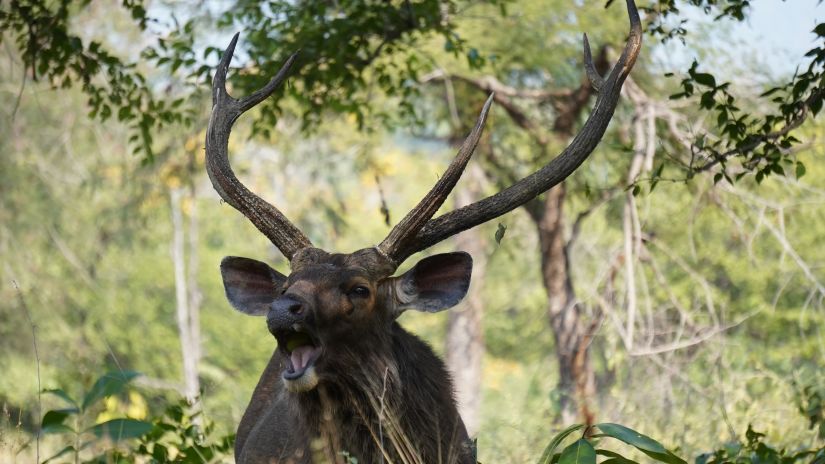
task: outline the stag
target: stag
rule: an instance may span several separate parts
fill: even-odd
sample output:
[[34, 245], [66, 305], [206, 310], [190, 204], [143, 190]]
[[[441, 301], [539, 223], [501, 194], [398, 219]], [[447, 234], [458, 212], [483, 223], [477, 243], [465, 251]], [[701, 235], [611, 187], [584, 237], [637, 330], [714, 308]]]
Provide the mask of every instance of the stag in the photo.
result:
[[278, 344], [255, 389], [236, 433], [235, 456], [238, 463], [276, 463], [345, 462], [348, 455], [363, 463], [474, 463], [473, 451], [454, 400], [451, 382], [444, 365], [427, 344], [402, 328], [396, 320], [407, 309], [436, 313], [454, 306], [464, 297], [469, 285], [473, 259], [462, 251], [425, 257], [402, 275], [392, 276], [408, 257], [457, 233], [507, 213], [564, 180], [582, 164], [600, 142], [618, 103], [621, 89], [640, 52], [642, 31], [634, 0], [626, 0], [631, 29], [624, 50], [611, 72], [605, 78], [596, 73], [586, 35], [584, 39], [584, 62], [586, 73], [598, 95], [593, 111], [567, 148], [544, 167], [496, 194], [440, 216], [432, 218], [456, 184], [477, 145], [492, 102], [492, 95], [485, 104], [475, 125], [444, 174], [418, 204], [397, 224], [380, 244], [350, 253], [331, 253], [318, 248], [276, 208], [245, 187], [233, 173], [228, 160], [228, 139], [233, 124], [241, 114], [266, 99], [285, 79], [296, 58], [293, 54], [267, 85], [243, 99], [233, 99], [226, 91], [226, 76], [238, 37], [237, 33], [221, 59], [212, 83], [213, 106], [206, 137], [206, 166], [212, 184], [223, 199], [249, 219], [289, 260], [291, 272], [285, 276], [261, 261], [227, 256], [220, 265], [227, 298], [233, 307], [244, 314], [265, 316], [268, 329]]

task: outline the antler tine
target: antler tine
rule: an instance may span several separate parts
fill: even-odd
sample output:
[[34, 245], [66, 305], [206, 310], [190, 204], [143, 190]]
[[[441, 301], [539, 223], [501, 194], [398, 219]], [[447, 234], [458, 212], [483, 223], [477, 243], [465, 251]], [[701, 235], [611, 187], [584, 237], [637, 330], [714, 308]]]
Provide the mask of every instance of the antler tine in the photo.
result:
[[[627, 5], [631, 28], [630, 33], [622, 54], [616, 64], [611, 71], [610, 76], [615, 72], [624, 75], [622, 79], [627, 76], [635, 63], [641, 46], [642, 29], [640, 17], [634, 1], [628, 0]], [[591, 50], [586, 32], [583, 36], [583, 43], [584, 65], [586, 74], [594, 89], [598, 92], [604, 83], [604, 79], [598, 72], [593, 62]]]
[[239, 37], [239, 33], [236, 33], [221, 57], [212, 84], [213, 106], [217, 104], [219, 98], [230, 98], [226, 90], [226, 78], [229, 66], [233, 57], [235, 48]]
[[455, 157], [447, 169], [434, 186], [410, 212], [394, 227], [386, 238], [377, 246], [378, 250], [397, 264], [401, 263], [406, 256], [402, 257], [399, 253], [410, 246], [410, 241], [433, 216], [444, 202], [460, 178], [480, 139], [494, 95], [492, 93], [485, 103], [474, 127], [463, 143]]
[[629, 74], [635, 63], [641, 49], [643, 31], [640, 16], [634, 0], [627, 0], [627, 6], [630, 24], [630, 32], [622, 54], [611, 72], [611, 76], [615, 72], [622, 76], [622, 82]]
[[635, 63], [641, 48], [642, 34], [641, 22], [634, 0], [627, 0], [627, 8], [630, 21], [630, 33], [622, 54], [606, 79], [599, 76], [593, 65], [588, 42], [585, 37], [584, 53], [585, 69], [592, 83], [599, 91], [593, 110], [581, 129], [562, 153], [537, 171], [496, 194], [428, 221], [414, 237], [408, 239], [396, 249], [392, 257], [398, 264], [414, 253], [427, 248], [453, 235], [502, 215], [526, 203], [564, 180], [582, 164], [598, 145], [605, 132], [618, 103], [623, 83]]
[[239, 35], [235, 34], [221, 59], [215, 74], [212, 87], [213, 105], [206, 136], [206, 168], [213, 186], [222, 198], [245, 216], [290, 260], [298, 250], [312, 246], [312, 242], [276, 208], [246, 188], [236, 177], [229, 163], [228, 156], [228, 141], [232, 126], [239, 116], [265, 99], [283, 82], [295, 60], [297, 54], [291, 55], [277, 74], [267, 85], [246, 97], [239, 100], [232, 98], [226, 90], [226, 76]]
[[595, 91], [598, 92], [604, 83], [604, 79], [598, 72], [593, 61], [590, 45], [586, 33], [583, 33], [583, 43], [584, 65], [587, 77]]

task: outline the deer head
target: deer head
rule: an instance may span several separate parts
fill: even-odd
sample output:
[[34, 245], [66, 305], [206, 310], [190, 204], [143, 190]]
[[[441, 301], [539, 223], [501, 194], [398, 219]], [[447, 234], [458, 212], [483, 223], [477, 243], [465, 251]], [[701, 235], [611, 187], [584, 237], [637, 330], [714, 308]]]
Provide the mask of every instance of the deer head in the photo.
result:
[[425, 258], [399, 277], [388, 277], [394, 267], [374, 247], [349, 254], [329, 254], [317, 249], [306, 249], [299, 260], [292, 259], [292, 273], [287, 277], [259, 261], [237, 257], [226, 257], [220, 265], [228, 299], [236, 309], [246, 314], [266, 316], [268, 329], [277, 338], [279, 350], [288, 358], [288, 364], [282, 374], [285, 387], [292, 392], [304, 392], [315, 388], [324, 373], [330, 378], [337, 372], [358, 368], [369, 359], [375, 359], [388, 348], [391, 323], [407, 309], [437, 312], [452, 307], [464, 297], [470, 282], [472, 260], [467, 253], [446, 253]]
[[641, 24], [633, 0], [626, 0], [631, 26], [628, 40], [617, 63], [606, 78], [595, 72], [586, 35], [584, 39], [585, 70], [598, 94], [594, 109], [581, 129], [562, 153], [540, 169], [497, 194], [438, 217], [432, 218], [457, 182], [477, 145], [492, 102], [492, 96], [487, 100], [474, 127], [448, 168], [435, 185], [380, 244], [346, 254], [330, 253], [318, 248], [276, 208], [246, 188], [235, 176], [228, 161], [228, 139], [232, 125], [240, 115], [268, 97], [286, 77], [295, 60], [294, 54], [266, 86], [242, 99], [230, 98], [225, 85], [228, 68], [238, 37], [237, 33], [223, 55], [213, 81], [213, 107], [206, 137], [206, 166], [213, 185], [223, 199], [246, 216], [289, 259], [291, 272], [287, 277], [261, 262], [246, 258], [230, 257], [224, 259], [221, 266], [227, 298], [236, 309], [247, 314], [266, 316], [268, 329], [278, 341], [278, 349], [289, 361], [281, 374], [286, 389], [297, 393], [311, 391], [327, 378], [332, 380], [338, 356], [357, 347], [378, 352], [391, 335], [390, 327], [399, 315], [409, 309], [436, 312], [451, 308], [464, 297], [470, 282], [472, 259], [465, 253], [440, 254], [423, 259], [403, 275], [393, 276], [398, 267], [410, 256], [462, 231], [511, 211], [567, 178], [593, 151], [601, 139], [616, 108], [623, 83], [635, 62], [641, 46]]

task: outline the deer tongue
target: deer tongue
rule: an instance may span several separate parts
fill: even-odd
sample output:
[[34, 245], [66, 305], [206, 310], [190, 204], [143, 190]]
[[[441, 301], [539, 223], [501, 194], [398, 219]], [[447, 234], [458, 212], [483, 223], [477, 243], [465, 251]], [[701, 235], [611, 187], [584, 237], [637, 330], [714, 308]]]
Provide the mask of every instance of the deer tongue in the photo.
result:
[[311, 345], [302, 345], [304, 346], [295, 347], [290, 355], [294, 373], [299, 375], [303, 373], [306, 369], [315, 359], [320, 352], [320, 348], [315, 347]]

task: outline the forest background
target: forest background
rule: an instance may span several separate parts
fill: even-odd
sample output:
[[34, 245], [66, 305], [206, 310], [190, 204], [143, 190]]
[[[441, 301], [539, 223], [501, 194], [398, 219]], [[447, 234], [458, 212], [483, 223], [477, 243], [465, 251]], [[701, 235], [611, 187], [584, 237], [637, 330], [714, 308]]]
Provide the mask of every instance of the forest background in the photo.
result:
[[[284, 271], [288, 265], [268, 241], [213, 191], [203, 167], [203, 140], [209, 113], [209, 80], [230, 34], [242, 31], [230, 91], [241, 96], [268, 79], [291, 52], [301, 48], [298, 67], [285, 89], [238, 124], [230, 146], [232, 162], [248, 186], [283, 209], [322, 249], [349, 251], [377, 242], [442, 173], [490, 91], [497, 93], [484, 140], [446, 210], [485, 197], [547, 162], [564, 147], [591, 110], [593, 90], [583, 76], [580, 33], [587, 32], [601, 72], [612, 62], [628, 28], [623, 2], [493, 1], [396, 2], [0, 2], [3, 54], [0, 58], [0, 296], [0, 461], [27, 462], [66, 450], [66, 429], [124, 417], [149, 421], [182, 398], [194, 399], [217, 436], [232, 433], [274, 345], [261, 320], [232, 311], [223, 294], [217, 263], [226, 255], [257, 257]], [[481, 462], [535, 462], [552, 433], [576, 421], [617, 422], [636, 428], [690, 457], [745, 439], [750, 424], [778, 447], [822, 446], [825, 396], [825, 249], [819, 244], [825, 228], [821, 122], [813, 118], [822, 106], [823, 10], [816, 1], [661, 1], [641, 4], [646, 30], [644, 48], [610, 128], [598, 149], [565, 183], [528, 205], [425, 252], [468, 250], [475, 258], [473, 285], [464, 304], [444, 314], [406, 314], [401, 323], [430, 342], [453, 370], [464, 419], [477, 439]], [[44, 415], [65, 406], [62, 396], [94, 398], [94, 383], [109, 371], [130, 378], [130, 388], [106, 393], [78, 417]], [[774, 11], [777, 32], [746, 28], [755, 7]], [[787, 44], [788, 30], [803, 31]]]

